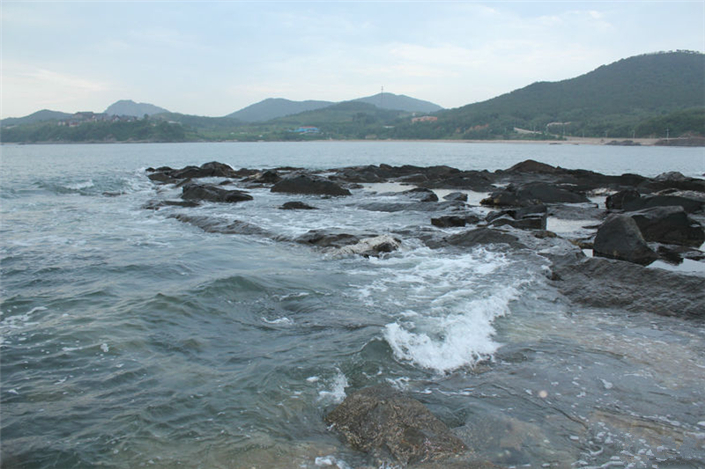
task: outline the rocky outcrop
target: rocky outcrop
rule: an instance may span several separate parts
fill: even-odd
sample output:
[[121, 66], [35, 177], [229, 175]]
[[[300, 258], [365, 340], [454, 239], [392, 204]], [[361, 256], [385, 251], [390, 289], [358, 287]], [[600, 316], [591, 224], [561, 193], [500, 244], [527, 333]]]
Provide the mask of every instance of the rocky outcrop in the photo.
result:
[[420, 202], [438, 202], [438, 198], [436, 194], [432, 190], [425, 188], [415, 188], [401, 193]]
[[627, 201], [624, 201], [623, 208], [626, 211], [633, 211], [642, 210], [648, 208], [668, 206], [679, 206], [689, 213], [701, 212], [705, 206], [705, 202], [692, 198], [673, 195], [655, 195], [650, 197], [641, 197]]
[[431, 221], [432, 225], [440, 228], [459, 227], [463, 227], [468, 224], [472, 224], [477, 223], [480, 221], [479, 217], [472, 215], [449, 215], [432, 218]]
[[214, 202], [218, 202], [235, 203], [245, 201], [253, 200], [253, 197], [246, 192], [239, 190], [228, 190], [218, 186], [210, 185], [203, 185], [194, 183], [190, 183], [183, 186], [181, 198], [185, 200], [194, 200]]
[[296, 174], [281, 180], [272, 187], [271, 191], [276, 192], [296, 194], [339, 196], [347, 196], [351, 195], [350, 191], [329, 180], [322, 178], [305, 174]]
[[404, 465], [437, 461], [462, 452], [466, 450], [464, 443], [452, 434], [449, 428], [439, 420], [420, 402], [398, 392], [387, 386], [376, 386], [362, 389], [351, 394], [335, 409], [324, 418], [354, 449], [372, 454], [378, 458]]
[[605, 201], [605, 205], [608, 210], [623, 210], [625, 203], [629, 203], [642, 197], [641, 195], [637, 190], [633, 189], [626, 189], [607, 196]]
[[645, 240], [651, 242], [698, 247], [705, 242], [705, 233], [702, 226], [690, 218], [683, 208], [679, 206], [658, 207], [627, 213], [636, 223]]
[[167, 167], [162, 167], [155, 169], [148, 169], [148, 177], [153, 181], [171, 183], [183, 179], [196, 178], [215, 177], [236, 178], [242, 175], [228, 165], [217, 162], [210, 162], [199, 166], [189, 166], [179, 169], [174, 169]]
[[295, 241], [302, 244], [310, 245], [322, 248], [341, 248], [345, 246], [356, 244], [361, 240], [360, 236], [344, 232], [332, 230], [311, 230], [304, 234], [295, 238]]
[[642, 235], [636, 222], [630, 216], [622, 214], [609, 217], [598, 229], [593, 245], [594, 255], [615, 259], [620, 259], [639, 264], [646, 265], [657, 259], [658, 255], [650, 248]]

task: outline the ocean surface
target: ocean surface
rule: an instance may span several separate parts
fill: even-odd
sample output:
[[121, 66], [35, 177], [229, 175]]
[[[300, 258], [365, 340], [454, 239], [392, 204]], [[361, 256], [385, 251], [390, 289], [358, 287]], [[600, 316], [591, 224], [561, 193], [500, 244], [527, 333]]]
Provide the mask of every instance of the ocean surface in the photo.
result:
[[[149, 201], [178, 197], [180, 189], [155, 185], [146, 176], [146, 167], [198, 165], [214, 160], [239, 168], [299, 167], [321, 169], [368, 164], [450, 165], [461, 169], [504, 169], [526, 159], [609, 174], [636, 173], [651, 177], [670, 170], [701, 177], [705, 171], [704, 149], [567, 145], [370, 142], [316, 142], [308, 143], [230, 143], [1, 146], [0, 264], [2, 275], [0, 313], [0, 432], [2, 468], [321, 468], [351, 468], [373, 464], [367, 456], [349, 449], [322, 420], [353, 389], [386, 382], [418, 399], [474, 447], [478, 457], [508, 467], [560, 467], [705, 468], [705, 325], [693, 321], [572, 305], [553, 289], [546, 277], [548, 262], [534, 252], [484, 248], [463, 251], [431, 250], [412, 237], [403, 239], [402, 250], [377, 258], [335, 255], [290, 242], [278, 241], [321, 228], [399, 232], [410, 226], [429, 225], [429, 213], [409, 212], [383, 213], [363, 209], [358, 202], [394, 199], [373, 186], [357, 190], [345, 200], [275, 194], [266, 189], [249, 190], [255, 200], [236, 204], [205, 204], [197, 208], [167, 207], [156, 211], [143, 208]], [[272, 236], [213, 234], [173, 219], [182, 212], [250, 223]], [[284, 211], [276, 208], [288, 200], [303, 200], [321, 211]]]

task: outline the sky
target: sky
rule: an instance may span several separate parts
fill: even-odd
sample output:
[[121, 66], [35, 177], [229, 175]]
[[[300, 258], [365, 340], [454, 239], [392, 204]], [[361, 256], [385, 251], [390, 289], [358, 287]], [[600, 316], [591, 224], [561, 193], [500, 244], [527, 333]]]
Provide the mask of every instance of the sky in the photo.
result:
[[320, 1], [316, 2], [172, 1], [4, 1], [0, 4], [1, 26], [1, 117], [21, 117], [45, 108], [65, 112], [90, 111], [101, 112], [120, 98], [151, 103], [177, 113], [221, 117], [269, 97], [343, 101], [385, 92], [407, 95], [451, 108], [489, 99], [539, 81], [557, 81], [572, 78], [623, 58], [657, 51], [686, 50], [705, 52], [705, 0], [574, 2], [495, 1], [491, 2], [449, 1]]

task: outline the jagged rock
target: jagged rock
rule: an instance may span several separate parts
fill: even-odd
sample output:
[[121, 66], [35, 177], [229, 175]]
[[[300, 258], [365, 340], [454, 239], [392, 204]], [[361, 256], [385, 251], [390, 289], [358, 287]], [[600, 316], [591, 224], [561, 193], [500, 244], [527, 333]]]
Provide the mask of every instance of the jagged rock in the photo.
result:
[[637, 224], [630, 216], [623, 214], [621, 215], [613, 215], [606, 220], [599, 228], [596, 235], [593, 246], [594, 254], [598, 256], [629, 261], [630, 262], [646, 265], [657, 259], [657, 254], [649, 247], [641, 233]]
[[299, 194], [319, 195], [340, 196], [347, 196], [351, 195], [350, 191], [331, 181], [318, 177], [311, 176], [306, 174], [298, 174], [281, 180], [272, 187], [271, 192], [277, 192]]
[[329, 424], [354, 448], [384, 458], [392, 457], [395, 462], [405, 465], [436, 461], [466, 451], [464, 443], [451, 433], [450, 429], [433, 415], [422, 403], [386, 386], [375, 386], [362, 389], [351, 394], [335, 409], [325, 417], [325, 421]]
[[624, 208], [624, 204], [632, 201], [641, 198], [641, 194], [637, 190], [633, 189], [625, 189], [608, 196], [605, 201], [605, 205], [608, 210], [621, 210]]
[[181, 198], [185, 200], [201, 200], [213, 202], [222, 202], [233, 203], [252, 200], [254, 199], [246, 192], [238, 190], [229, 190], [213, 185], [204, 185], [192, 183], [183, 186]]
[[257, 172], [256, 174], [249, 176], [242, 181], [244, 182], [254, 184], [274, 184], [282, 180], [281, 176], [277, 172], [273, 170], [268, 170], [261, 172]]
[[309, 205], [303, 202], [297, 201], [285, 202], [282, 206], [278, 208], [285, 210], [315, 210], [318, 208]]
[[638, 226], [643, 236], [646, 241], [698, 247], [705, 242], [705, 233], [702, 226], [690, 218], [681, 206], [667, 206], [665, 207], [656, 207], [635, 212], [628, 213]]
[[601, 258], [585, 258], [579, 262], [554, 263], [553, 270], [555, 278], [561, 279], [553, 283], [563, 294], [573, 301], [593, 307], [621, 309], [632, 312], [645, 312], [668, 316], [703, 319], [705, 315], [705, 277], [694, 275], [688, 275], [656, 268], [647, 268], [633, 263]]

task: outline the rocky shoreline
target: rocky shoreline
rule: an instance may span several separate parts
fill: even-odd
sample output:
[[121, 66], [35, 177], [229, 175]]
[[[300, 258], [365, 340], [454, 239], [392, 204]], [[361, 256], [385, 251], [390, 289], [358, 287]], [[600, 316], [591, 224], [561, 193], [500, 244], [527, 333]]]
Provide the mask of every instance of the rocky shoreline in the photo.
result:
[[[338, 255], [384, 256], [402, 248], [412, 237], [431, 249], [464, 250], [482, 245], [511, 250], [529, 250], [546, 259], [548, 282], [570, 302], [590, 307], [613, 308], [632, 313], [672, 316], [695, 321], [705, 320], [705, 230], [705, 180], [668, 172], [651, 179], [635, 174], [607, 175], [585, 170], [570, 170], [528, 160], [507, 169], [495, 171], [463, 171], [446, 166], [431, 167], [372, 165], [316, 171], [286, 167], [266, 170], [234, 168], [217, 162], [177, 169], [165, 167], [147, 169], [147, 177], [156, 184], [181, 189], [180, 199], [151, 200], [144, 208], [158, 210], [168, 207], [183, 207], [183, 211], [169, 216], [212, 233], [259, 236], [278, 242], [298, 243]], [[326, 420], [353, 448], [370, 453], [381, 463], [415, 467], [497, 467], [487, 462], [474, 460], [471, 448], [415, 400], [381, 386], [353, 391], [341, 405], [326, 416]], [[361, 231], [346, 229], [311, 230], [298, 236], [276, 233], [245, 220], [227, 221], [201, 214], [195, 207], [209, 203], [243, 204], [253, 200], [252, 189], [265, 189], [292, 197], [278, 208], [285, 210], [320, 210], [321, 218], [327, 215], [315, 205], [317, 198], [335, 199], [341, 204], [353, 204], [363, 210], [391, 213], [410, 211], [428, 214], [428, 225], [395, 230]], [[403, 188], [389, 202], [367, 201], [364, 185], [394, 183]], [[580, 221], [583, 236], [564, 236], [550, 230], [550, 220]], [[485, 194], [479, 205], [468, 204], [468, 193]], [[677, 266], [687, 262], [697, 266], [693, 271], [679, 271]], [[654, 262], [671, 266], [671, 270], [653, 267]]]

